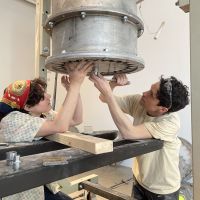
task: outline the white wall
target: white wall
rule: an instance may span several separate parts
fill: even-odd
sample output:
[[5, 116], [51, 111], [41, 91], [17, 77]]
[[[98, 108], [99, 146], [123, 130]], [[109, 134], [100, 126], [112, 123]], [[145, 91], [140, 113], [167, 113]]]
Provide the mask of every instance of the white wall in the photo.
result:
[[22, 0], [1, 0], [0, 11], [1, 20], [0, 33], [0, 78], [1, 82], [0, 87], [0, 94], [2, 94], [4, 88], [11, 82], [18, 79], [30, 79], [34, 77], [34, 48], [35, 42], [34, 44], [35, 36], [35, 6]]
[[[162, 21], [165, 21], [165, 25], [157, 41], [153, 39], [153, 35], [149, 35], [146, 29], [145, 34], [139, 39], [139, 46], [138, 44], [139, 51], [146, 63], [146, 69], [140, 73], [133, 75], [137, 78], [137, 83], [142, 86], [140, 89], [144, 89], [142, 85], [144, 85], [143, 82], [146, 79], [145, 83], [150, 84], [158, 77], [162, 74], [168, 76], [173, 75], [183, 81], [186, 85], [190, 86], [190, 54], [189, 31], [189, 14], [184, 13], [179, 7], [175, 6], [176, 0], [170, 1], [166, 1], [153, 0], [149, 1], [145, 1], [142, 5], [142, 11], [144, 20], [147, 25], [153, 30], [157, 30], [157, 29]], [[182, 125], [180, 132], [181, 136], [191, 141], [191, 125], [190, 110], [190, 106], [188, 106], [183, 110], [179, 112], [181, 117]], [[140, 77], [144, 77], [143, 81]]]

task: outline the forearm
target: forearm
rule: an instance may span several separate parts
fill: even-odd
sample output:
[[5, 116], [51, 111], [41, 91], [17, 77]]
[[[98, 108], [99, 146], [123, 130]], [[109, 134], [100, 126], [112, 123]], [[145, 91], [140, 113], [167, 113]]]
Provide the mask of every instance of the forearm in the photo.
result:
[[[105, 96], [101, 93], [99, 97], [102, 102], [107, 103], [111, 114], [114, 121], [117, 127], [124, 138], [129, 139], [135, 139], [133, 132], [134, 127], [133, 127], [132, 123], [127, 117], [123, 111], [121, 110], [114, 97], [113, 93], [105, 95]], [[116, 84], [112, 82], [109, 82], [109, 83], [111, 90], [112, 92], [116, 86]]]
[[100, 98], [103, 102], [107, 103], [111, 114], [114, 121], [119, 130], [124, 138], [129, 139], [149, 138], [153, 137], [151, 135], [145, 127], [145, 125], [143, 124], [136, 126], [134, 126], [127, 116], [125, 114], [120, 108], [115, 99], [112, 91], [115, 87], [116, 86], [122, 86], [127, 84], [127, 79], [125, 75], [124, 74], [116, 77], [116, 82], [111, 81], [108, 85], [108, 82], [101, 75], [100, 77], [93, 75], [91, 75], [90, 80], [93, 81], [95, 86], [100, 92], [101, 93]]
[[77, 104], [80, 105], [78, 102], [80, 90], [80, 88], [86, 76], [91, 70], [93, 66], [93, 62], [89, 62], [81, 61], [71, 72], [70, 70], [69, 76], [64, 76], [61, 78], [61, 82], [64, 87], [68, 90], [64, 101], [54, 120], [46, 120], [40, 128], [37, 134], [37, 136], [43, 136], [52, 134], [60, 132], [64, 132], [68, 130], [70, 126], [70, 124], [74, 116]]
[[[109, 84], [112, 92], [113, 92], [116, 86], [117, 85], [112, 83], [114, 82], [110, 81]], [[100, 92], [99, 99], [104, 103], [106, 103], [106, 99], [105, 99], [103, 94], [101, 93]]]
[[114, 122], [116, 125], [119, 131], [124, 139], [140, 139], [151, 138], [151, 136], [148, 132], [143, 124], [136, 126], [133, 125], [132, 122], [121, 109], [118, 104], [113, 95], [109, 95], [109, 99], [107, 96], [106, 101], [107, 103], [111, 114]]
[[82, 123], [83, 117], [83, 113], [82, 102], [80, 94], [79, 95], [77, 103], [73, 117], [73, 119], [71, 121], [70, 126], [80, 125], [78, 124]]
[[68, 91], [64, 101], [56, 116], [55, 121], [56, 127], [58, 127], [59, 128], [61, 132], [63, 132], [69, 129], [71, 121], [72, 121], [75, 111], [76, 107], [78, 103], [79, 93], [80, 86], [78, 85], [77, 85], [73, 87], [70, 87]]

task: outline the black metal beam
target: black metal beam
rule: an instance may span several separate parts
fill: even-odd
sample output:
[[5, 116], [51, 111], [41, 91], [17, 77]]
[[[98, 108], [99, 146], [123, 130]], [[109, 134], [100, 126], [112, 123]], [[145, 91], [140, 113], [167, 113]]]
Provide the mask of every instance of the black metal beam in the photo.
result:
[[8, 147], [0, 147], [0, 160], [2, 160], [6, 159], [6, 152], [11, 151], [16, 151], [20, 156], [24, 156], [36, 154], [46, 152], [63, 149], [68, 148], [70, 148], [65, 145], [61, 144], [52, 141], [44, 140], [44, 139], [42, 140], [29, 143], [10, 143]]
[[[163, 142], [159, 140], [151, 139], [147, 140], [139, 140], [135, 141], [125, 140], [114, 142], [114, 151], [112, 152], [96, 155], [72, 148], [64, 149], [35, 155], [31, 155], [23, 157], [20, 166], [20, 168], [16, 170], [15, 168], [6, 165], [6, 160], [0, 161], [0, 197], [6, 196], [30, 189], [48, 183], [68, 177], [88, 171], [94, 169], [114, 163], [123, 160], [143, 154], [151, 152], [162, 148]], [[63, 165], [55, 166], [42, 166], [42, 159], [46, 156], [65, 156], [69, 158], [68, 163]]]
[[107, 199], [118, 200], [134, 200], [131, 197], [116, 191], [98, 184], [90, 182], [91, 181], [85, 181], [81, 183], [80, 183], [79, 187], [97, 195], [98, 195]]

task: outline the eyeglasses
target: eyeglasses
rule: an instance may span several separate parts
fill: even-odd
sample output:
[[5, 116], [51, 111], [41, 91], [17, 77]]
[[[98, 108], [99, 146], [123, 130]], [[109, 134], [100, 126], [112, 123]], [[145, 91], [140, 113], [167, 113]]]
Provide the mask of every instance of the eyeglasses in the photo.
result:
[[170, 103], [168, 109], [170, 109], [172, 105], [172, 87], [171, 78], [166, 79], [166, 82], [164, 84], [164, 86], [167, 90], [167, 92], [169, 96]]

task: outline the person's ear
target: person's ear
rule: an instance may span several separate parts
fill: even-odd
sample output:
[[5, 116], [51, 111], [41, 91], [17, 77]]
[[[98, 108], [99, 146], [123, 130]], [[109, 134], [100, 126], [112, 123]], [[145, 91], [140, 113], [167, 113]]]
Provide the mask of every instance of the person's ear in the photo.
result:
[[24, 109], [25, 111], [29, 112], [30, 110], [30, 106], [26, 105], [25, 104]]
[[165, 107], [161, 106], [160, 107], [160, 113], [163, 114], [167, 113], [169, 109]]

